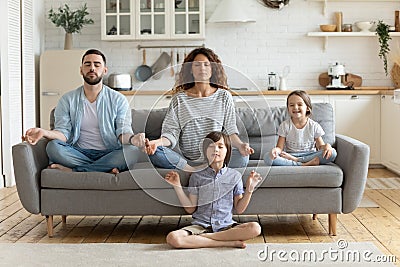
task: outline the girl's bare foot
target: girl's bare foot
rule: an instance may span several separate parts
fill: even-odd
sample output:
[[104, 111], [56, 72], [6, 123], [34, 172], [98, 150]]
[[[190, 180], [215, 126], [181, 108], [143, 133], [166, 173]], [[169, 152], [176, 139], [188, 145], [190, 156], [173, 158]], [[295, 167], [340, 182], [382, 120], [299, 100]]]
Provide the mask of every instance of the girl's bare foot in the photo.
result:
[[320, 162], [318, 157], [315, 158], [307, 162], [302, 164], [302, 166], [315, 166], [319, 165]]
[[113, 168], [110, 172], [111, 174], [115, 174], [115, 175], [119, 173], [119, 169], [117, 168]]
[[67, 172], [72, 172], [72, 169], [64, 166], [60, 164], [53, 164], [49, 165], [50, 170], [51, 169], [55, 169]]
[[282, 158], [283, 158], [297, 162], [298, 160], [298, 158], [293, 156], [290, 154], [286, 152], [282, 151], [280, 155]]

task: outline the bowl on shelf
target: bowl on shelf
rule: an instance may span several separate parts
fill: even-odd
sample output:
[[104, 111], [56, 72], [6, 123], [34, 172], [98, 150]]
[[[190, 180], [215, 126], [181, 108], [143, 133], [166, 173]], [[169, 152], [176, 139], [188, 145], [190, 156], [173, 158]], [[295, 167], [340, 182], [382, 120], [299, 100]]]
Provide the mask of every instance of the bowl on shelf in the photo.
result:
[[321, 31], [326, 32], [332, 32], [336, 31], [336, 25], [332, 24], [321, 24], [320, 27]]
[[361, 32], [369, 32], [372, 27], [374, 24], [374, 22], [370, 21], [360, 21], [355, 23], [356, 27], [360, 29]]

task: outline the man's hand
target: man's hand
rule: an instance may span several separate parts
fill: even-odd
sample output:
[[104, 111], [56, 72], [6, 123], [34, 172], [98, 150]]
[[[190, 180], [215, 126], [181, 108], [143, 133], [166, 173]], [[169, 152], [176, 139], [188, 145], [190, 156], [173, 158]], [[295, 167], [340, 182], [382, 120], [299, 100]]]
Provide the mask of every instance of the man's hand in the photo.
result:
[[25, 134], [24, 140], [31, 144], [31, 145], [35, 145], [40, 139], [44, 137], [45, 133], [45, 130], [40, 128], [31, 128], [27, 130]]
[[250, 155], [254, 153], [254, 149], [250, 147], [248, 143], [242, 143], [240, 147], [239, 148], [239, 152], [240, 152], [242, 156], [246, 156]]
[[131, 144], [137, 147], [141, 148], [145, 146], [145, 133], [139, 133], [135, 135], [131, 138]]
[[168, 183], [174, 186], [181, 187], [180, 177], [178, 173], [174, 171], [171, 171], [166, 174], [165, 179]]
[[246, 187], [248, 191], [248, 192], [252, 193], [254, 190], [256, 186], [261, 180], [261, 175], [253, 170], [250, 174], [248, 178], [246, 183]]

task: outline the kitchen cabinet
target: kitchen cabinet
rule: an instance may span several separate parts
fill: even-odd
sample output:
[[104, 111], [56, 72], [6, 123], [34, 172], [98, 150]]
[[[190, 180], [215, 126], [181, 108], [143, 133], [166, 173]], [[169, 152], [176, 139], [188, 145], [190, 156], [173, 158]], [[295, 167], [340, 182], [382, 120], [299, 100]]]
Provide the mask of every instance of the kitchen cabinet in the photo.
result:
[[101, 27], [101, 34], [102, 40], [116, 41], [121, 40], [177, 40], [188, 39], [192, 40], [205, 38], [205, 4], [204, 0], [176, 0], [174, 1], [166, 0], [102, 0], [101, 9], [102, 18]]
[[381, 160], [383, 165], [399, 174], [400, 172], [400, 158], [398, 154], [400, 150], [400, 143], [397, 139], [400, 135], [400, 105], [395, 103], [394, 104], [393, 95], [382, 95], [381, 98]]
[[380, 95], [330, 95], [330, 101], [334, 109], [336, 133], [346, 135], [361, 141], [369, 145], [370, 147], [370, 164], [379, 164], [381, 160], [380, 157]]
[[130, 106], [130, 108], [139, 109], [156, 109], [167, 108], [169, 105], [171, 99], [171, 95], [126, 95], [128, 101]]

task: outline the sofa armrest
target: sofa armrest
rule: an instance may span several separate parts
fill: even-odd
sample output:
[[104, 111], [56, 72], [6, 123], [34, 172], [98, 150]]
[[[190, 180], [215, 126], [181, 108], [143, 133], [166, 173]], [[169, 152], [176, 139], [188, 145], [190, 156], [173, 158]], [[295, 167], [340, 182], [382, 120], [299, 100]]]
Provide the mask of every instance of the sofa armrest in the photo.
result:
[[26, 210], [34, 214], [40, 213], [40, 183], [41, 171], [48, 166], [49, 160], [46, 151], [47, 139], [43, 139], [33, 146], [26, 142], [20, 143], [13, 146], [12, 149], [13, 163], [17, 189], [20, 200]]
[[335, 162], [342, 170], [344, 174], [344, 180], [342, 188], [343, 190], [343, 203], [342, 213], [349, 213], [356, 209], [362, 198], [367, 178], [369, 162], [370, 149], [368, 145], [350, 137], [338, 134], [336, 134], [336, 141], [337, 157]]

